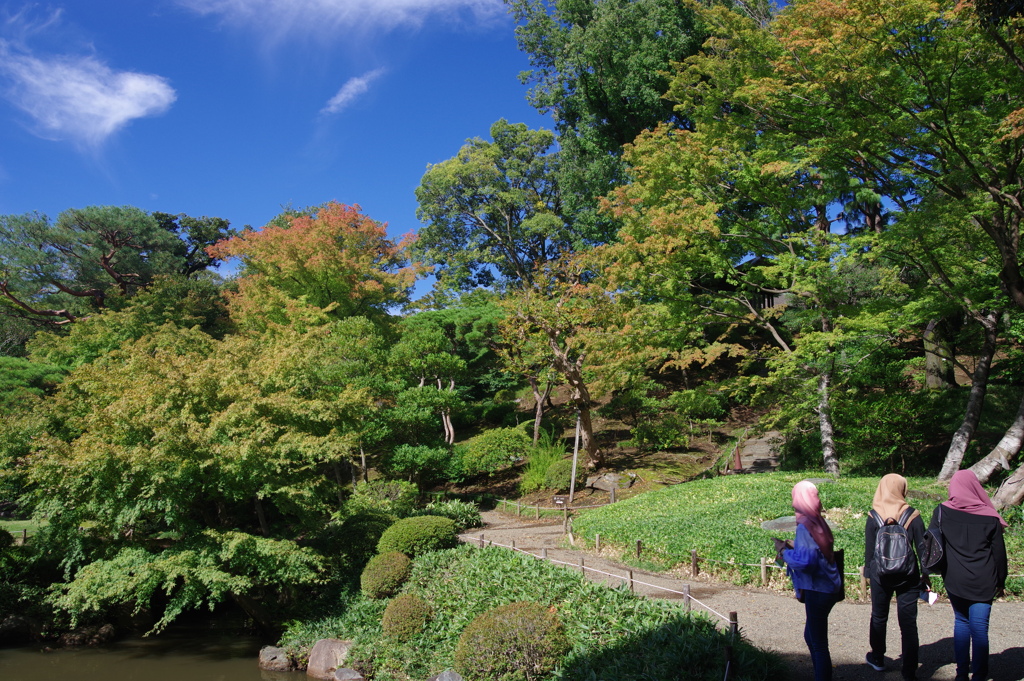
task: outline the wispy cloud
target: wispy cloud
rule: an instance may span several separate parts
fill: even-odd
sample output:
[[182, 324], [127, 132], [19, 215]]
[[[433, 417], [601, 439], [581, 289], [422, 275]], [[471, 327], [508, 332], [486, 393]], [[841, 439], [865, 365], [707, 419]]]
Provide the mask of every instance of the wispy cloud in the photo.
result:
[[469, 12], [478, 19], [491, 17], [504, 13], [503, 0], [177, 0], [181, 4], [203, 14], [219, 15], [229, 22], [247, 24], [281, 35], [293, 30], [314, 31], [329, 31], [339, 29], [362, 29], [374, 27], [390, 28], [401, 25], [419, 24], [429, 15], [457, 15], [461, 12]]
[[0, 39], [0, 78], [3, 82], [2, 95], [33, 118], [35, 134], [48, 139], [69, 139], [82, 146], [96, 147], [134, 119], [161, 114], [167, 110], [176, 99], [175, 91], [164, 78], [155, 75], [115, 70], [93, 56], [38, 56]]
[[371, 83], [384, 73], [385, 69], [380, 68], [356, 77], [350, 78], [328, 102], [320, 113], [326, 115], [338, 113], [363, 94], [367, 92]]

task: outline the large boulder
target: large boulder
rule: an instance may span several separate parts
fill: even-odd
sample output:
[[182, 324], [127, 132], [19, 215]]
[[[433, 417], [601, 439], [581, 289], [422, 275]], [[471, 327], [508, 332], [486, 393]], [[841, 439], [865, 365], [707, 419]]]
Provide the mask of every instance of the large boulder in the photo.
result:
[[307, 675], [314, 678], [330, 681], [334, 679], [334, 672], [338, 669], [343, 667], [349, 651], [354, 642], [331, 638], [318, 640], [310, 652], [307, 670]]
[[259, 657], [259, 668], [268, 671], [291, 671], [296, 669], [296, 665], [283, 648], [271, 646], [265, 646], [260, 650]]
[[58, 638], [59, 645], [66, 647], [99, 646], [112, 642], [116, 638], [117, 632], [113, 625], [109, 624], [79, 627], [72, 631], [61, 634]]

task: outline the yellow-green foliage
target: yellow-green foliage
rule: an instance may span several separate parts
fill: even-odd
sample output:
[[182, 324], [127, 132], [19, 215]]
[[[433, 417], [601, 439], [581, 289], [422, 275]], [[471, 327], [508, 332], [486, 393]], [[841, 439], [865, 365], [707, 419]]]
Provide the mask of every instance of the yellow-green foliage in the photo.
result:
[[398, 551], [387, 551], [374, 556], [365, 567], [361, 575], [361, 587], [364, 594], [371, 598], [384, 598], [390, 596], [396, 592], [408, 578], [411, 566], [411, 562], [408, 556]]
[[412, 557], [431, 551], [455, 547], [458, 542], [455, 522], [448, 518], [437, 516], [418, 516], [400, 520], [386, 530], [378, 543], [378, 552], [397, 551]]
[[407, 641], [422, 631], [431, 614], [431, 606], [419, 596], [412, 594], [401, 594], [389, 602], [384, 612], [382, 620], [382, 629], [384, 634], [399, 641]]
[[472, 681], [516, 681], [534, 679], [554, 669], [562, 657], [569, 651], [570, 645], [562, 625], [552, 609], [535, 602], [515, 602], [492, 609], [478, 616], [466, 627], [457, 644], [454, 657], [456, 671]]

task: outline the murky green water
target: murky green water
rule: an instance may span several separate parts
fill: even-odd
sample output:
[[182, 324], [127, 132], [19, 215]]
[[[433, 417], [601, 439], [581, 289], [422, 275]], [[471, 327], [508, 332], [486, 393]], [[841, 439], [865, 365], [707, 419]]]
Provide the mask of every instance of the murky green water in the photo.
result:
[[0, 648], [0, 681], [303, 681], [307, 678], [303, 672], [281, 673], [264, 672], [258, 669], [258, 651], [264, 643], [247, 632], [208, 625], [178, 627], [157, 637], [127, 639], [102, 648], [63, 649], [46, 652], [41, 646], [17, 648]]

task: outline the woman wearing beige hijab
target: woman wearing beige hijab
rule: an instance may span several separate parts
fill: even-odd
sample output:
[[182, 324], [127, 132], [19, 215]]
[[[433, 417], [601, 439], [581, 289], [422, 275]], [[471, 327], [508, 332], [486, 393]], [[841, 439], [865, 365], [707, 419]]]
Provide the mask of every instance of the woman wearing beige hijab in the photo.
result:
[[[898, 621], [902, 639], [902, 678], [911, 681], [917, 678], [919, 642], [917, 623], [917, 604], [922, 586], [922, 579], [918, 558], [923, 548], [925, 527], [918, 511], [906, 502], [907, 484], [906, 479], [897, 474], [889, 474], [880, 479], [866, 524], [865, 541], [865, 571], [870, 580], [872, 609], [869, 632], [870, 650], [865, 661], [878, 672], [885, 671], [886, 631], [891, 599], [896, 596]], [[896, 525], [902, 526], [905, 532], [909, 550], [903, 561], [876, 553], [876, 540], [880, 531], [890, 534], [900, 532]]]

